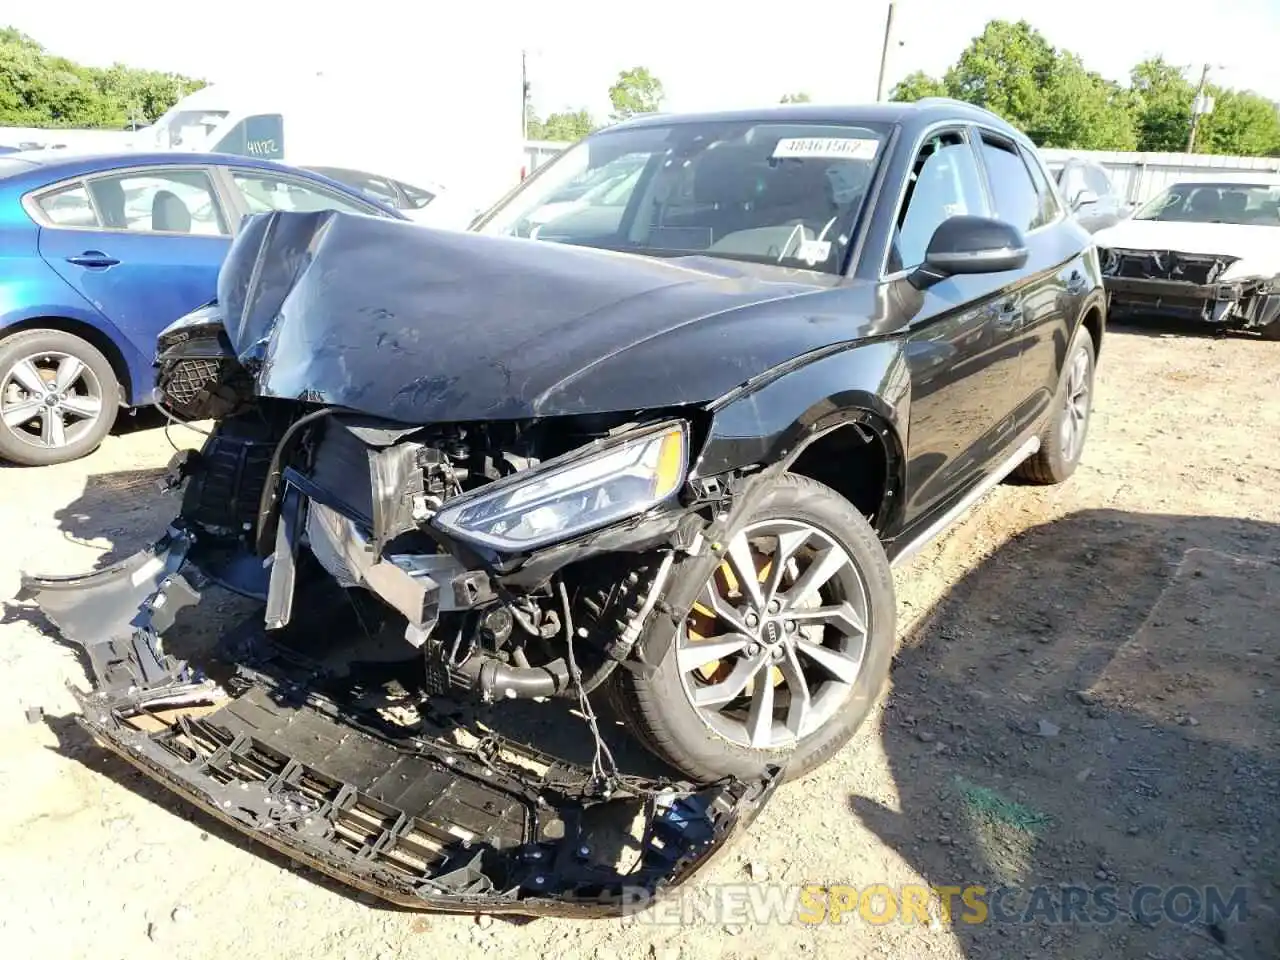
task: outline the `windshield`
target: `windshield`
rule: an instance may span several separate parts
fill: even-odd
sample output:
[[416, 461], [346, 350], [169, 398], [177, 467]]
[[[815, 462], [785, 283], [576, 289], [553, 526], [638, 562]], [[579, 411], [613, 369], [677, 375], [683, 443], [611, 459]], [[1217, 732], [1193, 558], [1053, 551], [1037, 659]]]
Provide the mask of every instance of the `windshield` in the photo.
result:
[[1137, 220], [1182, 221], [1247, 225], [1280, 226], [1280, 185], [1219, 184], [1191, 183], [1172, 186], [1141, 207], [1132, 217]]
[[889, 128], [877, 124], [857, 125], [786, 122], [721, 121], [709, 123], [675, 123], [597, 133], [567, 150], [475, 226], [478, 232], [598, 247], [659, 256], [706, 255], [836, 272], [840, 270]]
[[207, 148], [209, 136], [229, 113], [224, 110], [188, 110], [177, 111], [160, 118], [147, 132], [154, 135], [156, 148], [161, 149], [182, 149], [199, 151]]

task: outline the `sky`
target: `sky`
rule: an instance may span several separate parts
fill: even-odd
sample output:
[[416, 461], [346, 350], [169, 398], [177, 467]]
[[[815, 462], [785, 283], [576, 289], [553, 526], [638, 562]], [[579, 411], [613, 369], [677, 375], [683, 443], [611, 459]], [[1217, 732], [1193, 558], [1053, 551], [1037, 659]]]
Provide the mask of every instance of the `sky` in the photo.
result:
[[[585, 107], [600, 119], [609, 113], [607, 90], [620, 70], [643, 64], [664, 82], [669, 111], [773, 104], [785, 93], [803, 91], [822, 103], [873, 100], [888, 2], [881, 0], [776, 3], [763, 0], [647, 0], [627, 6], [588, 0], [541, 0], [537, 3], [374, 0], [332, 8], [346, 15], [326, 18], [324, 5], [301, 6], [270, 0], [222, 0], [201, 12], [170, 0], [63, 0], [57, 3], [12, 2], [0, 18], [60, 55], [99, 66], [118, 61], [133, 66], [175, 71], [216, 81], [341, 69], [387, 76], [390, 88], [406, 90], [406, 110], [412, 109], [414, 61], [428, 56], [457, 79], [457, 91], [493, 57], [512, 63], [525, 49], [534, 105], [540, 114]], [[939, 75], [991, 18], [1028, 19], [1056, 46], [1077, 52], [1089, 68], [1121, 81], [1135, 62], [1155, 54], [1198, 71], [1207, 61], [1214, 83], [1254, 90], [1280, 102], [1280, 2], [1276, 0], [1217, 0], [1203, 8], [1129, 0], [1074, 0], [1068, 3], [1022, 0], [898, 0], [885, 88], [917, 68]]]

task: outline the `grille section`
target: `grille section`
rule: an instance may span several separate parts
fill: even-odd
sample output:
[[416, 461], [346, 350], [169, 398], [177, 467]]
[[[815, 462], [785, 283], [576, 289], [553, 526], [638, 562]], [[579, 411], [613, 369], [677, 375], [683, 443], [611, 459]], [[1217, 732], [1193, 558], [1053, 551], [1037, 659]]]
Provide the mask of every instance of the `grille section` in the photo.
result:
[[184, 407], [191, 406], [203, 390], [210, 388], [220, 379], [223, 361], [216, 359], [197, 359], [184, 359], [174, 365], [163, 385], [164, 393], [175, 406]]

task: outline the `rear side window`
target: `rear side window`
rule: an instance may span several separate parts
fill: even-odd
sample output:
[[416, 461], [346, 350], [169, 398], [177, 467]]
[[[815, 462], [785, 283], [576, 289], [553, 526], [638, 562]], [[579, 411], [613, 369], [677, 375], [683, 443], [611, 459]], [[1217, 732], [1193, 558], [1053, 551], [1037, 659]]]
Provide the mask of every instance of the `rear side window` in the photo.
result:
[[1041, 199], [1025, 163], [1014, 144], [983, 133], [981, 148], [995, 207], [995, 215], [1020, 230], [1026, 231], [1042, 224]]
[[43, 194], [37, 202], [39, 209], [48, 222], [56, 226], [74, 228], [94, 228], [100, 226], [84, 184], [75, 184], [52, 193]]
[[1026, 149], [1022, 151], [1024, 160], [1034, 183], [1040, 199], [1040, 217], [1033, 223], [1033, 228], [1053, 222], [1059, 215], [1060, 207], [1051, 184], [1036, 156]]

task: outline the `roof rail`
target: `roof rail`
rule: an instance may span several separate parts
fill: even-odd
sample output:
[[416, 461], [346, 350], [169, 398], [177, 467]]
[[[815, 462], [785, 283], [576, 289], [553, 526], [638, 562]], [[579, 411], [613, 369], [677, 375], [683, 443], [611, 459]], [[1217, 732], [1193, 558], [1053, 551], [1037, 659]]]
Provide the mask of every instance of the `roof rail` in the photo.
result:
[[985, 114], [1007, 126], [1013, 126], [1005, 118], [986, 107], [956, 98], [941, 96], [926, 97], [914, 102], [926, 105], [959, 107]]
[[914, 102], [921, 104], [945, 105], [960, 106], [987, 112], [992, 112], [979, 105], [953, 97], [941, 96], [928, 96], [920, 99]]

